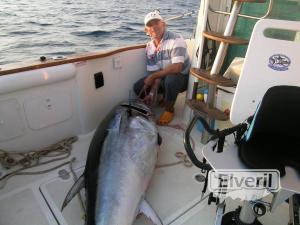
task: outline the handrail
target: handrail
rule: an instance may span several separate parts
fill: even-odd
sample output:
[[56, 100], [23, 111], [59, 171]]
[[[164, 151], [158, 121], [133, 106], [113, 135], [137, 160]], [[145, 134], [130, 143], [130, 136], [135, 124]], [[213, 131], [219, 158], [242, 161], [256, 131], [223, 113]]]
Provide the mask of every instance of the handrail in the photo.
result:
[[[265, 15], [261, 17], [252, 16], [243, 14], [237, 14], [237, 16], [245, 18], [254, 19], [258, 20], [266, 18], [271, 13], [273, 6], [273, 1], [275, 0], [269, 0], [269, 4], [268, 9]], [[230, 12], [220, 11], [221, 10], [216, 10], [212, 9], [209, 5], [209, 10], [212, 12], [225, 15], [230, 15]]]
[[190, 159], [195, 166], [203, 170], [204, 170], [208, 171], [212, 169], [212, 167], [204, 161], [204, 162], [199, 161], [195, 154], [190, 142], [190, 135], [192, 130], [195, 125], [198, 119], [199, 120], [205, 129], [211, 134], [216, 134], [216, 131], [210, 128], [206, 121], [199, 115], [197, 114], [195, 114], [193, 118], [190, 122], [188, 126], [185, 131], [184, 136], [184, 141], [183, 139], [185, 149]]

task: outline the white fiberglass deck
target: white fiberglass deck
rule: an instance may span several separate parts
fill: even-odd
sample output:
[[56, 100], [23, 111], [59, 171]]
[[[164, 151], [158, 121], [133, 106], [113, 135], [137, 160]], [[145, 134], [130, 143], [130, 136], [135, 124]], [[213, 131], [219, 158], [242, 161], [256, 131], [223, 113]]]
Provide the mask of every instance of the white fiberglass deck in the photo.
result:
[[[10, 179], [4, 189], [0, 189], [0, 225], [23, 225], [27, 224], [34, 225], [60, 224], [65, 225], [79, 225], [84, 224], [83, 213], [77, 198], [74, 198], [61, 214], [60, 210], [61, 204], [66, 194], [73, 182], [73, 177], [67, 175], [63, 178], [57, 174], [63, 170], [69, 171], [69, 166], [65, 166], [50, 173], [41, 175], [31, 176], [17, 176]], [[146, 194], [146, 198], [161, 218], [164, 224], [179, 225], [210, 225], [214, 224], [216, 208], [215, 204], [207, 205], [207, 199], [201, 200], [201, 195], [203, 184], [198, 182], [194, 179], [195, 175], [200, 173], [200, 170], [194, 166], [189, 168], [181, 164], [168, 167], [157, 168], [149, 188]], [[158, 159], [158, 165], [179, 161], [175, 156], [175, 152], [180, 151], [185, 152], [183, 144], [183, 131], [168, 127], [159, 127], [160, 133], [163, 139], [163, 143], [159, 152]], [[76, 157], [76, 161], [74, 167], [78, 175], [82, 173], [84, 166], [88, 147], [94, 132], [80, 136], [78, 141], [73, 145], [72, 156], [69, 158]], [[265, 215], [261, 220], [264, 224], [281, 225], [288, 223], [288, 208], [287, 204], [283, 204], [271, 215]], [[182, 104], [176, 107], [176, 117], [172, 124], [182, 124], [182, 119], [183, 109]], [[139, 216], [134, 224], [139, 225], [152, 224], [145, 217]], [[201, 149], [199, 132], [195, 131], [193, 139], [196, 143], [197, 151]], [[228, 201], [226, 211], [235, 209], [238, 204], [238, 202]], [[185, 95], [181, 95], [179, 102], [183, 103]]]

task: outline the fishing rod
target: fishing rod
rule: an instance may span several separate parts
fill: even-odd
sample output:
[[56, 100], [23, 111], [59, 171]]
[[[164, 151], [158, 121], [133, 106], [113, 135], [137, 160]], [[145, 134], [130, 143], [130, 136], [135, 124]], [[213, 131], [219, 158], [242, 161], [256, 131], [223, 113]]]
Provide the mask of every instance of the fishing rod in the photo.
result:
[[169, 21], [183, 18], [184, 17], [190, 16], [197, 12], [198, 11], [194, 10], [192, 11], [178, 15], [179, 16], [175, 16], [165, 19], [165, 21]]
[[[165, 19], [163, 20], [167, 22], [168, 21], [179, 19], [180, 19], [184, 17], [190, 16], [197, 12], [198, 12], [198, 10], [194, 10], [192, 11], [188, 11], [190, 12], [183, 13], [179, 15], [175, 16]], [[157, 9], [153, 11], [158, 11], [156, 12], [160, 13], [160, 11], [161, 10]]]

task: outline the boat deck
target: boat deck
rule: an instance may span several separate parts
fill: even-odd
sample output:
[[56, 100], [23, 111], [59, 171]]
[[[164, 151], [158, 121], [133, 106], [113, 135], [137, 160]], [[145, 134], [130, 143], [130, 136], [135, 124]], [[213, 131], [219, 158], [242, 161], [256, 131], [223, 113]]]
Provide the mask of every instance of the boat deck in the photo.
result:
[[[61, 214], [60, 208], [65, 196], [73, 182], [73, 177], [70, 171], [69, 164], [46, 174], [23, 176], [17, 176], [10, 179], [4, 188], [0, 189], [0, 225], [22, 225], [26, 224], [37, 225], [57, 224], [68, 225], [79, 225], [84, 224], [84, 214], [77, 198], [73, 199]], [[214, 224], [216, 209], [215, 204], [207, 205], [207, 198], [201, 199], [203, 184], [194, 179], [197, 174], [201, 174], [200, 170], [194, 166], [188, 167], [181, 163], [175, 165], [156, 168], [152, 181], [146, 195], [147, 200], [157, 212], [164, 224], [177, 225], [210, 225]], [[179, 160], [174, 154], [179, 151], [185, 153], [183, 142], [183, 131], [170, 127], [158, 127], [163, 140], [158, 157], [158, 165], [164, 165], [175, 162]], [[93, 136], [93, 131], [91, 133], [79, 136], [79, 140], [73, 144], [72, 154], [69, 158], [77, 157], [73, 167], [77, 175], [81, 174], [84, 168], [86, 156], [90, 141]], [[288, 204], [282, 204], [272, 215], [268, 213], [260, 219], [265, 224], [279, 225], [288, 224]], [[183, 110], [184, 94], [182, 94], [176, 106], [176, 117], [172, 124], [183, 125]], [[201, 147], [200, 140], [201, 133], [195, 129], [192, 134], [198, 156], [201, 157], [200, 151]], [[139, 216], [133, 225], [146, 225], [153, 224], [143, 216]], [[239, 203], [228, 199], [226, 207], [226, 212], [235, 209]]]

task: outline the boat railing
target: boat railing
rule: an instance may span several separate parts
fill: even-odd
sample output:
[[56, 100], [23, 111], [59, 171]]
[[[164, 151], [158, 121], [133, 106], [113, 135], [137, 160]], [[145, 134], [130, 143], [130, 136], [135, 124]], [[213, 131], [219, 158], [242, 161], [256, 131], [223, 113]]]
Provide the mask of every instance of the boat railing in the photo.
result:
[[[267, 11], [264, 16], [260, 17], [248, 15], [242, 14], [237, 14], [237, 16], [245, 18], [253, 19], [258, 20], [263, 19], [267, 17], [268, 17], [272, 10], [274, 2], [274, 0], [269, 0], [268, 10]], [[230, 12], [222, 11], [213, 9], [210, 5], [209, 8], [209, 9], [211, 12], [225, 15], [230, 15]]]

